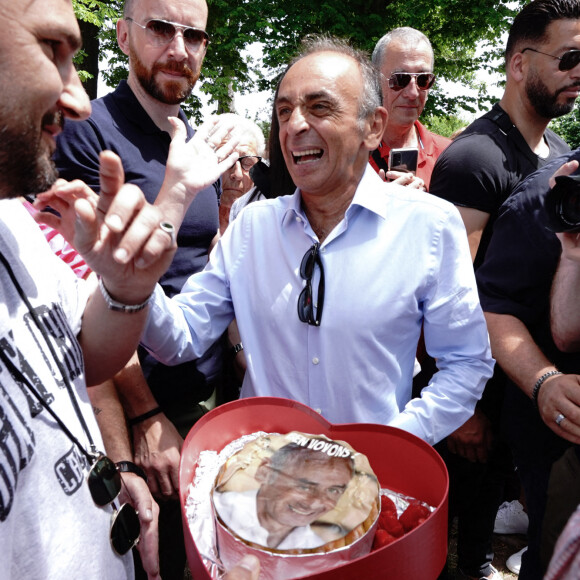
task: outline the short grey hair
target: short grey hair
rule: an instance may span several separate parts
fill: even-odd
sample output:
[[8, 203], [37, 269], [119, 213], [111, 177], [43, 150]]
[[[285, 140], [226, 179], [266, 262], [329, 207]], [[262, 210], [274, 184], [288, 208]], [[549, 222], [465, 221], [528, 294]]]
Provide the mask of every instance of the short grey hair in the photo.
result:
[[133, 3], [134, 5], [134, 0], [125, 0], [123, 8], [123, 18], [127, 18], [132, 13]]
[[[275, 451], [269, 459], [269, 466], [275, 471], [279, 471], [283, 472], [286, 467], [294, 462], [300, 465], [310, 462], [326, 465], [327, 464], [344, 464], [350, 473], [351, 477], [355, 474], [355, 462], [351, 453], [347, 457], [337, 456], [330, 456], [317, 450], [304, 447], [297, 443], [291, 442]], [[336, 444], [335, 440], [330, 442]], [[327, 441], [320, 438], [320, 441]]]
[[264, 156], [265, 148], [265, 140], [264, 135], [260, 127], [253, 121], [247, 118], [234, 113], [225, 113], [219, 116], [222, 117], [231, 118], [236, 127], [236, 131], [238, 131], [245, 135], [250, 135], [250, 136], [256, 145], [256, 155], [262, 157]]
[[366, 52], [355, 48], [343, 39], [326, 35], [308, 35], [302, 41], [299, 53], [291, 60], [285, 72], [284, 76], [292, 66], [305, 57], [322, 52], [332, 52], [349, 57], [356, 61], [362, 76], [363, 84], [359, 105], [359, 120], [364, 121], [373, 114], [377, 108], [382, 106], [382, 92], [380, 80], [380, 72], [371, 62]]
[[391, 42], [398, 41], [406, 45], [415, 45], [423, 44], [428, 47], [431, 55], [431, 70], [433, 69], [434, 63], [434, 55], [432, 46], [427, 36], [421, 32], [411, 27], [401, 27], [392, 30], [379, 39], [372, 53], [372, 62], [380, 71], [385, 54]]

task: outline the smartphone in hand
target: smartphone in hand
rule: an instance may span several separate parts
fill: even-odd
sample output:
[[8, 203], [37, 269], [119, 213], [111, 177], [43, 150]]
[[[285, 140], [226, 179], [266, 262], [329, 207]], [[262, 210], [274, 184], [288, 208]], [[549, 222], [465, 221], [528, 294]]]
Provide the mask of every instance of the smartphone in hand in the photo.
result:
[[414, 175], [416, 174], [418, 162], [418, 148], [400, 148], [396, 149], [391, 149], [389, 156], [389, 170], [405, 172], [410, 172]]

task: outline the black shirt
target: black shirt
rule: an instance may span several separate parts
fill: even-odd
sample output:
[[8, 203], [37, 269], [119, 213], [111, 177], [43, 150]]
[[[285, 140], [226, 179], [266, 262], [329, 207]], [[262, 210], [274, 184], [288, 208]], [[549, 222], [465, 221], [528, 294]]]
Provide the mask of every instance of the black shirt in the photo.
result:
[[[435, 166], [431, 181], [430, 192], [449, 201], [458, 206], [472, 208], [490, 214], [490, 218], [484, 230], [475, 263], [476, 268], [482, 263], [498, 209], [524, 178], [555, 158], [570, 150], [567, 144], [549, 129], [544, 133], [550, 152], [548, 158], [544, 159], [538, 156], [532, 151], [504, 111], [497, 103], [488, 114], [476, 120], [459, 135], [440, 156]], [[490, 116], [499, 118], [498, 122], [493, 121]]]

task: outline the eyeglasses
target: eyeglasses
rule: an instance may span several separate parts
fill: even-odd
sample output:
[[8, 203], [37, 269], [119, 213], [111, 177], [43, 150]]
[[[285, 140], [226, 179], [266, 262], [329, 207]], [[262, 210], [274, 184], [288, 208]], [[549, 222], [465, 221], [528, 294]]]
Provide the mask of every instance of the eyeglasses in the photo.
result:
[[263, 158], [259, 156], [245, 155], [247, 156], [242, 156], [238, 158], [242, 169], [248, 171], [255, 165]]
[[186, 47], [190, 52], [196, 52], [209, 44], [209, 35], [203, 30], [192, 27], [188, 27], [175, 23], [159, 19], [152, 19], [148, 21], [143, 25], [130, 18], [128, 16], [125, 20], [132, 22], [146, 31], [147, 36], [152, 45], [159, 47], [164, 46], [172, 42], [179, 30], [182, 34], [183, 39]]
[[323, 497], [323, 499], [329, 500], [336, 504], [346, 489], [348, 485], [338, 485], [327, 487], [325, 488], [318, 483], [310, 481], [304, 478], [297, 477], [279, 469], [269, 466], [270, 470], [287, 479], [290, 487], [294, 488], [297, 492], [305, 496], [315, 497], [313, 498]]
[[521, 52], [522, 54], [528, 50], [536, 53], [551, 57], [560, 61], [558, 67], [560, 71], [567, 71], [571, 70], [577, 66], [580, 62], [580, 50], [570, 50], [564, 53], [561, 57], [542, 52], [530, 47], [526, 47]]
[[140, 532], [140, 524], [138, 516], [134, 508], [129, 504], [125, 503], [118, 510], [114, 501], [121, 491], [121, 475], [115, 464], [107, 457], [103, 455], [98, 455], [87, 476], [87, 481], [91, 496], [95, 504], [101, 508], [111, 503], [114, 510], [110, 532], [110, 543], [117, 555], [124, 555], [138, 543]]
[[414, 76], [418, 89], [422, 90], [427, 90], [432, 87], [436, 77], [434, 73], [419, 73], [397, 72], [389, 76], [388, 83], [389, 87], [395, 91], [400, 91], [406, 87]]
[[[325, 286], [323, 265], [319, 253], [320, 244], [317, 242], [307, 251], [302, 260], [300, 268], [300, 275], [302, 279], [306, 280], [306, 284], [299, 296], [298, 301], [298, 316], [301, 321], [314, 326], [320, 326], [323, 307]], [[312, 281], [315, 264], [318, 264], [320, 271], [320, 277], [315, 315], [314, 311]]]

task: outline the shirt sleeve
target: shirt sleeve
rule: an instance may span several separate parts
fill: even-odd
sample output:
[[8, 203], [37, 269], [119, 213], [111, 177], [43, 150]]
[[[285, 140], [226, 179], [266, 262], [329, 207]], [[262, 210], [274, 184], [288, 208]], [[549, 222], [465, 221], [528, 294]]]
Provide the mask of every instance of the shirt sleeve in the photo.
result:
[[99, 153], [106, 148], [96, 125], [91, 119], [83, 121], [65, 123], [64, 132], [57, 138], [57, 148], [55, 152], [54, 159], [60, 177], [67, 180], [81, 179], [96, 193], [100, 193], [99, 162]]
[[203, 271], [189, 277], [180, 293], [169, 299], [159, 285], [155, 289], [145, 330], [142, 336], [141, 343], [156, 359], [164, 364], [171, 366], [199, 358], [223, 333], [234, 317], [233, 306], [226, 273], [223, 243], [229, 239], [231, 225], [212, 252], [209, 263]]
[[520, 199], [512, 198], [511, 203], [504, 206], [496, 222], [493, 235], [483, 263], [476, 273], [482, 306], [485, 311], [501, 314], [509, 314], [519, 319], [529, 327], [533, 327], [545, 314], [548, 307], [551, 284], [559, 256], [560, 246], [557, 237], [547, 229], [519, 204]]
[[494, 213], [505, 197], [503, 192], [512, 190], [506, 182], [509, 173], [504, 170], [506, 161], [502, 148], [490, 142], [491, 136], [476, 134], [469, 134], [460, 136], [445, 149], [439, 157], [433, 171], [429, 192], [458, 206], [472, 208], [488, 213]]
[[494, 367], [485, 320], [479, 301], [467, 240], [459, 213], [455, 210], [449, 213], [449, 220], [442, 225], [439, 232], [440, 237], [433, 251], [433, 280], [423, 302], [425, 343], [428, 352], [437, 362], [438, 371], [418, 398], [412, 399], [405, 407], [402, 413], [390, 424], [411, 432], [432, 444], [438, 442], [463, 424], [473, 413], [476, 403], [480, 398], [487, 380], [491, 377]]

